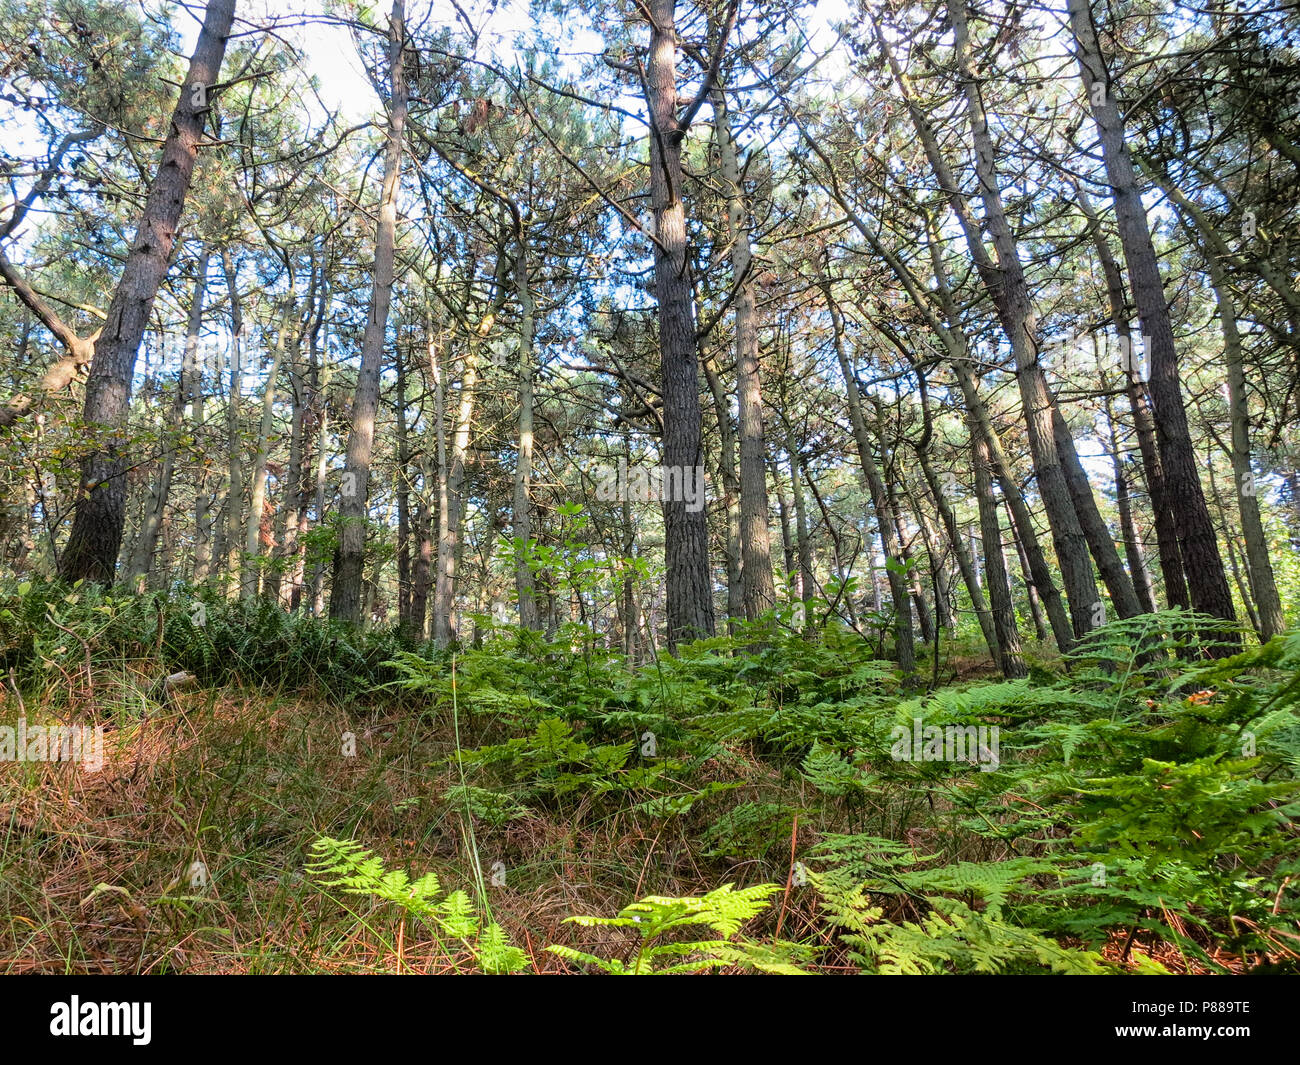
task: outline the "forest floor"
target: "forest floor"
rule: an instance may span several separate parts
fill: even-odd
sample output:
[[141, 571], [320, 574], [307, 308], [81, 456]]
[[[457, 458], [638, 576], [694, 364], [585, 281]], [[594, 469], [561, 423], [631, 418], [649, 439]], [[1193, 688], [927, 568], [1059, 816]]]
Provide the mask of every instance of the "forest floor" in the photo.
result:
[[[385, 680], [340, 696], [284, 663], [255, 679], [235, 672], [158, 698], [158, 678], [178, 664], [155, 632], [132, 644], [106, 628], [93, 633], [64, 622], [36, 650], [44, 680], [24, 683], [13, 661], [3, 723], [95, 721], [104, 726], [103, 768], [24, 760], [0, 765], [0, 972], [437, 973], [484, 969], [477, 944], [491, 922], [519, 952], [508, 968], [556, 974], [591, 968], [573, 955], [626, 961], [636, 955], [639, 927], [568, 921], [579, 914], [611, 918], [636, 899], [697, 899], [725, 885], [771, 885], [727, 939], [773, 953], [714, 958], [723, 971], [796, 965], [808, 972], [1221, 972], [1294, 965], [1299, 945], [1291, 879], [1297, 863], [1298, 642], [1283, 640], [1266, 662], [1257, 647], [1208, 688], [1116, 680], [1113, 668], [1063, 678], [1044, 661], [1027, 681], [1003, 682], [969, 655], [947, 687], [926, 694], [901, 690], [889, 666], [847, 640], [786, 640], [757, 658], [702, 644], [686, 657], [632, 672], [606, 651], [497, 643], [456, 656], [381, 647]], [[392, 870], [437, 874], [441, 893], [462, 889], [481, 921], [465, 936], [402, 900], [421, 894], [403, 880], [352, 891], [312, 865], [320, 839], [357, 841]], [[1001, 761], [991, 766], [886, 759], [895, 721], [1001, 722]], [[1234, 758], [1244, 719], [1266, 754]]]

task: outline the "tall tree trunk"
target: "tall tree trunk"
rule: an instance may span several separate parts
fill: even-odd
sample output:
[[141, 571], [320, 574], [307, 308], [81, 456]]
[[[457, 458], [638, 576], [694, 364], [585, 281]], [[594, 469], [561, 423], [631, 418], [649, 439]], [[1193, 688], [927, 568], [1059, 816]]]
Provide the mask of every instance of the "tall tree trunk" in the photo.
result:
[[[802, 483], [802, 470], [798, 446], [791, 430], [787, 435], [787, 449], [794, 514], [795, 536], [797, 548], [799, 597], [804, 604], [810, 603], [816, 594], [813, 554], [805, 499]], [[807, 620], [805, 611], [804, 618], [805, 625]]]
[[444, 648], [457, 636], [453, 621], [456, 577], [463, 552], [461, 529], [463, 514], [463, 487], [466, 474], [465, 465], [470, 442], [479, 370], [479, 343], [487, 336], [506, 298], [510, 262], [509, 253], [502, 249], [498, 254], [494, 274], [495, 291], [491, 305], [475, 333], [467, 339], [456, 414], [453, 422], [449, 451], [446, 418], [446, 375], [436, 339], [431, 334], [428, 343], [428, 356], [435, 387], [435, 430], [438, 461], [438, 544], [434, 588], [432, 631], [437, 645]]
[[274, 532], [275, 548], [272, 564], [268, 568], [263, 585], [263, 596], [269, 600], [289, 607], [292, 591], [292, 574], [289, 583], [289, 594], [286, 590], [285, 577], [297, 554], [296, 545], [303, 492], [303, 477], [305, 473], [303, 457], [304, 424], [307, 412], [300, 366], [296, 357], [289, 369], [291, 404], [289, 449], [284, 484], [284, 503], [278, 510]]
[[[623, 493], [620, 508], [620, 521], [622, 533], [622, 557], [620, 561], [624, 574], [621, 592], [621, 608], [623, 635], [623, 652], [629, 664], [634, 665], [639, 661], [641, 641], [641, 614], [637, 600], [634, 572], [630, 564], [636, 548], [631, 502], [627, 493]], [[631, 431], [625, 422], [623, 430], [623, 451], [626, 462], [631, 463]]]
[[[195, 392], [203, 386], [194, 380], [197, 373], [198, 346], [201, 333], [209, 251], [206, 245], [201, 248], [196, 268], [196, 279], [189, 312], [181, 370], [169, 417], [168, 435], [158, 480], [138, 538], [128, 578], [138, 580], [137, 591], [143, 590], [145, 579], [151, 571], [170, 493], [181, 422], [186, 405], [193, 403]], [[191, 412], [196, 428], [200, 426], [196, 409], [192, 405]]]
[[226, 448], [227, 456], [226, 497], [218, 531], [218, 560], [224, 553], [225, 563], [222, 578], [227, 595], [238, 596], [241, 571], [241, 551], [240, 522], [242, 514], [243, 482], [243, 445], [240, 421], [241, 417], [244, 343], [247, 337], [236, 273], [229, 250], [223, 248], [222, 259], [230, 304], [232, 330], [228, 379]]
[[454, 552], [447, 540], [449, 532], [450, 507], [446, 421], [446, 385], [442, 362], [442, 352], [431, 334], [428, 340], [428, 355], [434, 386], [434, 426], [437, 463], [437, 500], [436, 507], [438, 530], [431, 634], [439, 646], [446, 646], [451, 640], [451, 606], [452, 584], [450, 568], [454, 566]]
[[[329, 427], [329, 406], [322, 405], [318, 437], [319, 441], [316, 458], [314, 497], [314, 510], [317, 526], [321, 526], [325, 521], [326, 501], [326, 490], [328, 467], [327, 435]], [[325, 577], [325, 564], [319, 560], [313, 568], [312, 583], [312, 615], [319, 618], [323, 615], [325, 607], [324, 591]]]
[[1007, 679], [1026, 676], [1027, 672], [1021, 656], [1021, 649], [1002, 541], [1002, 534], [992, 487], [990, 471], [990, 453], [987, 441], [980, 432], [972, 431], [975, 490], [980, 517], [986, 580], [997, 639], [999, 668]]
[[1020, 541], [1024, 549], [1031, 579], [1047, 614], [1055, 642], [1063, 653], [1068, 652], [1074, 644], [1074, 633], [1060, 593], [1055, 584], [1043, 548], [1036, 532], [1028, 505], [981, 396], [978, 392], [969, 364], [963, 361], [952, 363], [969, 415], [972, 419], [972, 441], [978, 429], [989, 449], [993, 470], [1010, 514], [1020, 534]]
[[835, 352], [845, 385], [847, 407], [862, 474], [871, 498], [887, 564], [887, 578], [895, 608], [894, 635], [900, 669], [905, 676], [915, 672], [915, 652], [911, 610], [909, 604], [906, 578], [888, 562], [902, 563], [902, 552], [898, 537], [896, 520], [879, 466], [876, 461], [862, 406], [857, 380], [845, 346], [843, 320], [828, 279], [823, 278], [821, 283], [831, 318]]
[[948, 569], [939, 537], [932, 521], [918, 501], [915, 512], [922, 539], [930, 562], [937, 626], [949, 635], [955, 632], [955, 624]]
[[305, 538], [310, 526], [310, 508], [318, 479], [321, 486], [322, 506], [317, 512], [317, 522], [321, 520], [323, 505], [323, 480], [312, 476], [312, 461], [315, 445], [319, 442], [320, 457], [324, 457], [327, 425], [327, 410], [324, 391], [330, 372], [328, 364], [322, 369], [320, 355], [320, 335], [329, 298], [323, 250], [318, 286], [313, 292], [315, 316], [307, 333], [307, 381], [303, 386], [298, 415], [301, 437], [298, 449], [298, 463], [293, 477], [296, 485], [294, 510], [285, 539], [284, 549], [289, 577], [288, 607], [295, 611], [301, 608], [306, 576]]
[[[1222, 560], [1200, 480], [1187, 422], [1171, 320], [1141, 195], [1125, 140], [1124, 129], [1110, 77], [1097, 40], [1089, 0], [1068, 0], [1067, 4], [1084, 86], [1097, 125], [1121, 242], [1149, 360], [1149, 386], [1167, 495], [1175, 514], [1179, 542], [1193, 608], [1220, 619], [1236, 619]], [[1216, 645], [1216, 653], [1227, 653], [1231, 642]]]
[[1101, 515], [1085, 471], [1079, 459], [1071, 430], [1059, 408], [1054, 404], [1052, 416], [1057, 448], [1062, 457], [1062, 470], [1092, 557], [1115, 607], [1121, 617], [1130, 617], [1145, 612], [1131, 578], [1121, 561], [1113, 533]]
[[943, 483], [938, 479], [926, 450], [922, 448], [918, 452], [918, 460], [944, 529], [955, 554], [960, 572], [991, 658], [995, 663], [1001, 660], [990, 609], [984, 594], [976, 561], [967, 547], [966, 537], [962, 535], [955, 513], [945, 494]]
[[740, 455], [740, 542], [745, 615], [752, 621], [775, 605], [775, 588], [773, 583], [766, 473], [766, 445], [764, 437], [757, 320], [747, 206], [743, 191], [736, 145], [732, 134], [724, 91], [714, 89], [715, 133], [719, 149], [721, 173], [727, 203], [726, 232], [733, 272], [739, 445]]
[[406, 411], [406, 386], [405, 357], [399, 344], [396, 354], [397, 391], [395, 412], [398, 450], [398, 459], [394, 475], [394, 491], [396, 502], [398, 525], [397, 529], [396, 558], [398, 589], [398, 625], [403, 633], [411, 633], [412, 567], [411, 554], [410, 487], [409, 483], [411, 458]]
[[[298, 337], [287, 338], [294, 312], [293, 284], [291, 279], [287, 305], [282, 315], [276, 343], [264, 389], [261, 415], [250, 492], [250, 515], [245, 535], [243, 566], [240, 592], [241, 598], [251, 598], [258, 594], [262, 574], [261, 549], [271, 437], [274, 421], [274, 406], [277, 395], [278, 381], [286, 344], [296, 349]], [[291, 361], [296, 361], [296, 350], [291, 356]]]
[[914, 559], [904, 523], [895, 485], [891, 479], [886, 479], [886, 488], [890, 509], [894, 520], [900, 552], [900, 557], [906, 569], [905, 583], [910, 600], [914, 607], [920, 636], [923, 643], [932, 643], [934, 639], [934, 618]]
[[[966, 243], [1012, 348], [1033, 464], [1057, 555], [1076, 637], [1091, 629], [1099, 598], [1085, 536], [1064, 471], [1056, 433], [1053, 404], [1038, 357], [1035, 316], [1016, 241], [1006, 217], [996, 173], [993, 143], [988, 131], [982, 98], [970, 57], [964, 0], [948, 0], [948, 12], [953, 24], [960, 76], [965, 91], [979, 196], [984, 209], [984, 227], [975, 220], [941, 152], [939, 144], [881, 36], [879, 44], [885, 50], [933, 170], [962, 227]], [[996, 264], [983, 244], [982, 229], [987, 229], [993, 240]]]
[[[1121, 451], [1111, 399], [1108, 393], [1103, 404], [1109, 440], [1109, 450], [1111, 455], [1120, 525], [1130, 575], [1140, 602], [1145, 612], [1152, 613], [1157, 610], [1150, 575], [1148, 571], [1135, 521], [1125, 461]], [[1101, 379], [1103, 390], [1108, 392], [1107, 378], [1104, 373]]]
[[[745, 617], [742, 568], [740, 488], [736, 470], [736, 444], [725, 390], [709, 355], [702, 352], [701, 361], [712, 396], [719, 432], [720, 446], [717, 461], [718, 478], [722, 486], [727, 522], [726, 561], [727, 571], [727, 611], [730, 631], [734, 633], [734, 622]], [[764, 484], [767, 472], [764, 468]]]
[[433, 634], [438, 646], [447, 646], [456, 635], [453, 623], [456, 572], [461, 554], [461, 526], [463, 514], [463, 488], [465, 477], [465, 462], [469, 445], [478, 372], [476, 347], [472, 343], [467, 346], [456, 414], [453, 424], [449, 452], [447, 447], [444, 414], [446, 399], [442, 373], [438, 371], [435, 397], [439, 459], [439, 537], [433, 613]]
[[[195, 370], [191, 378], [190, 402], [193, 422], [196, 428], [196, 446], [198, 453], [198, 466], [195, 489], [195, 543], [192, 579], [197, 585], [205, 582], [211, 574], [213, 547], [213, 525], [212, 500], [209, 492], [211, 459], [201, 442], [205, 421], [205, 380], [208, 376], [207, 353], [209, 349], [196, 341], [192, 355]], [[197, 279], [206, 292], [207, 262], [210, 250], [205, 244], [203, 268]]]
[[1020, 535], [1013, 519], [1011, 531], [1023, 581], [1026, 589], [1026, 597], [1035, 628], [1036, 639], [1044, 643], [1047, 639], [1048, 631], [1044, 621], [1041, 599], [1032, 577], [1032, 573]]
[[779, 467], [774, 457], [769, 457], [769, 464], [778, 506], [778, 513], [782, 542], [784, 569], [784, 578], [792, 587], [795, 580], [795, 555], [791, 532], [789, 510], [781, 479]]
[[[679, 40], [675, 23], [676, 0], [649, 0], [641, 9], [647, 13], [651, 30], [644, 85], [650, 113], [650, 186], [655, 238], [655, 282], [664, 415], [663, 454], [664, 473], [682, 479], [702, 476], [702, 421], [699, 393], [694, 299], [688, 262], [681, 154], [690, 117], [679, 116], [676, 71]], [[669, 647], [715, 633], [706, 508], [689, 508], [683, 491], [664, 503], [668, 630]]]
[[193, 174], [204, 118], [210, 107], [207, 94], [217, 82], [234, 14], [235, 0], [209, 0], [199, 37], [164, 142], [161, 162], [150, 188], [136, 234], [96, 344], [86, 391], [84, 424], [105, 429], [109, 435], [83, 459], [73, 527], [60, 563], [60, 577], [67, 581], [85, 579], [106, 585], [113, 582], [125, 521], [127, 447], [111, 438], [126, 427], [135, 361], [158, 289], [167, 271], [185, 199]]
[[1081, 183], [1074, 181], [1079, 204], [1086, 216], [1105, 279], [1112, 322], [1120, 347], [1126, 392], [1138, 442], [1157, 540], [1157, 549], [1169, 606], [1190, 607], [1173, 509], [1166, 490], [1148, 392], [1135, 359], [1123, 279], [1091, 203]]
[[367, 509], [384, 344], [394, 278], [397, 202], [407, 110], [407, 88], [404, 73], [405, 26], [403, 0], [394, 0], [389, 18], [389, 69], [390, 95], [387, 104], [387, 127], [384, 175], [379, 202], [369, 310], [362, 342], [362, 357], [353, 404], [340, 506], [339, 546], [336, 554], [329, 608], [331, 617], [355, 624], [361, 623]]
[[417, 549], [413, 566], [409, 626], [413, 635], [421, 639], [425, 637], [427, 629], [428, 600], [433, 578], [433, 562], [434, 550], [432, 536], [432, 517], [426, 489], [430, 479], [427, 463], [424, 465], [425, 474], [415, 519], [415, 538]]
[[[435, 482], [428, 444], [421, 450], [420, 471], [420, 484], [415, 521], [415, 537], [417, 548], [412, 570], [412, 583], [409, 624], [413, 635], [421, 639], [427, 638], [428, 630], [427, 624], [429, 597], [433, 586], [435, 549], [433, 540], [435, 519], [431, 489]], [[441, 380], [436, 363], [436, 350], [431, 319], [426, 314], [425, 323], [430, 368], [437, 382]], [[436, 409], [438, 440], [443, 439], [441, 398], [439, 394]], [[434, 456], [441, 462], [444, 454], [440, 451]]]
[[1231, 431], [1231, 457], [1237, 501], [1245, 548], [1247, 574], [1258, 621], [1257, 630], [1262, 641], [1267, 641], [1285, 629], [1285, 619], [1269, 555], [1268, 545], [1258, 502], [1258, 488], [1252, 465], [1248, 395], [1236, 312], [1222, 267], [1212, 255], [1206, 255], [1224, 339], [1224, 352]]
[[533, 536], [531, 489], [534, 442], [534, 322], [535, 310], [527, 258], [527, 232], [521, 220], [516, 219], [515, 284], [520, 307], [519, 347], [518, 424], [518, 451], [513, 484], [513, 537], [516, 542], [515, 580], [520, 626], [535, 631], [540, 627], [532, 567], [529, 563]]

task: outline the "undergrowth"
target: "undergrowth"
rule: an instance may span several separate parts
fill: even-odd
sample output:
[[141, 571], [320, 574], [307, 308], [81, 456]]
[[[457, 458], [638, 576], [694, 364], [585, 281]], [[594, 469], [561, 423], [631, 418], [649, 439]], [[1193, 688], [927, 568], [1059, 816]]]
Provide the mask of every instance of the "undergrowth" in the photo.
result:
[[[549, 637], [502, 628], [453, 655], [383, 632], [355, 634], [263, 604], [190, 592], [136, 597], [43, 584], [0, 595], [0, 654], [7, 694], [0, 722], [104, 724], [107, 764], [96, 774], [66, 763], [0, 762], [0, 904], [4, 971], [467, 971], [1017, 973], [1229, 972], [1295, 968], [1300, 952], [1293, 879], [1300, 868], [1300, 636], [1291, 634], [1224, 660], [1199, 660], [1210, 622], [1172, 611], [1097, 629], [1067, 660], [1038, 663], [1026, 680], [982, 678], [918, 692], [855, 633], [830, 628], [807, 638], [773, 626], [756, 653], [754, 632], [716, 638], [634, 667], [575, 627]], [[951, 742], [996, 728], [996, 744], [952, 753]], [[949, 737], [910, 756], [898, 758], [900, 737]], [[192, 685], [174, 693], [159, 681], [180, 670], [194, 675]]]

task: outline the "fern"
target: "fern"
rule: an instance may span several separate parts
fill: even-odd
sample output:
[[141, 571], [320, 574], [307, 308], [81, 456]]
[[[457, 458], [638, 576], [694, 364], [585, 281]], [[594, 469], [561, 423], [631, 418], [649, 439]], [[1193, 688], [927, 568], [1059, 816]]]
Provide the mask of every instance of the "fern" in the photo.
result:
[[1062, 974], [1099, 974], [1110, 971], [1096, 953], [1063, 947], [1039, 933], [1007, 923], [992, 913], [980, 913], [955, 900], [932, 898], [922, 900], [930, 910], [917, 920], [895, 924], [882, 919], [883, 909], [872, 904], [866, 885], [843, 876], [811, 873], [808, 878], [821, 895], [821, 906], [830, 923], [840, 928], [840, 938], [849, 948], [850, 958], [867, 971], [885, 975], [914, 975], [1050, 971]]
[[527, 958], [523, 951], [511, 945], [503, 930], [495, 923], [483, 923], [466, 892], [458, 890], [438, 899], [443, 890], [436, 874], [431, 872], [413, 881], [403, 869], [387, 870], [380, 858], [356, 842], [323, 837], [312, 843], [313, 858], [307, 865], [308, 872], [318, 878], [322, 887], [339, 887], [346, 894], [371, 898], [393, 904], [441, 934], [460, 941], [473, 956], [479, 968], [486, 973], [509, 973], [527, 968]]
[[[701, 897], [647, 897], [625, 907], [616, 917], [574, 916], [565, 920], [583, 927], [612, 927], [634, 929], [640, 939], [630, 959], [604, 958], [563, 945], [551, 945], [546, 949], [565, 959], [616, 975], [666, 975], [737, 966], [766, 973], [803, 974], [796, 961], [807, 956], [808, 951], [789, 943], [760, 944], [745, 940], [731, 941], [745, 923], [767, 908], [770, 896], [781, 890], [777, 884], [762, 884], [736, 891], [730, 883]], [[672, 932], [705, 927], [721, 938], [679, 941], [666, 939]]]

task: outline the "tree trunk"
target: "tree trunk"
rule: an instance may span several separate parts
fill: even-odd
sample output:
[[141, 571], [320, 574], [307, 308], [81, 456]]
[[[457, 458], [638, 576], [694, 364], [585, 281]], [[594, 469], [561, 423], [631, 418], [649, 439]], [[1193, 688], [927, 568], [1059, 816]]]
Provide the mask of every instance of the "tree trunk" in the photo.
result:
[[1087, 476], [1079, 459], [1070, 428], [1059, 408], [1054, 403], [1052, 415], [1057, 448], [1062, 457], [1062, 470], [1092, 557], [1105, 586], [1120, 617], [1131, 617], [1145, 612], [1132, 581], [1120, 558], [1113, 533], [1100, 514]]
[[207, 94], [217, 82], [234, 13], [235, 0], [209, 0], [204, 21], [163, 147], [162, 160], [149, 191], [138, 229], [96, 345], [88, 382], [84, 412], [84, 425], [109, 434], [83, 459], [73, 527], [60, 563], [60, 577], [68, 582], [84, 579], [103, 584], [113, 583], [125, 521], [127, 445], [112, 438], [126, 428], [135, 361], [158, 289], [167, 271], [184, 202], [192, 177], [208, 106]]
[[[664, 415], [663, 455], [664, 473], [682, 479], [702, 476], [702, 421], [699, 394], [694, 298], [689, 270], [683, 194], [682, 143], [687, 129], [679, 118], [676, 77], [678, 38], [675, 22], [676, 0], [650, 0], [642, 9], [649, 15], [651, 33], [644, 85], [650, 113], [650, 185], [655, 237], [655, 282]], [[684, 493], [663, 503], [667, 565], [668, 645], [713, 635], [715, 628], [706, 508], [689, 508]]]
[[240, 519], [242, 515], [243, 475], [243, 451], [240, 418], [241, 414], [244, 342], [247, 336], [235, 268], [229, 250], [223, 248], [222, 259], [230, 304], [232, 330], [228, 381], [226, 445], [227, 457], [226, 497], [218, 531], [218, 557], [225, 555], [225, 568], [222, 578], [227, 595], [237, 595], [240, 587], [241, 561]]
[[1026, 597], [1035, 628], [1036, 639], [1043, 643], [1047, 640], [1048, 632], [1044, 620], [1040, 597], [1032, 578], [1032, 573], [1020, 535], [1013, 520], [1011, 524], [1011, 531], [1023, 581], [1026, 591]]
[[[243, 566], [240, 590], [241, 598], [251, 598], [258, 594], [262, 574], [261, 545], [270, 449], [279, 374], [287, 342], [296, 348], [298, 341], [296, 336], [290, 341], [286, 336], [294, 313], [293, 285], [291, 278], [288, 302], [282, 317], [273, 356], [264, 388], [261, 416], [250, 491], [250, 515], [245, 535]], [[296, 351], [290, 359], [296, 361]]]
[[734, 308], [740, 466], [740, 542], [745, 615], [751, 621], [775, 606], [775, 588], [773, 583], [766, 473], [766, 445], [764, 435], [756, 309], [747, 206], [743, 191], [739, 162], [723, 90], [716, 88], [713, 94], [715, 129], [727, 206], [725, 235], [729, 246], [735, 291]]
[[439, 465], [439, 538], [434, 597], [433, 634], [438, 646], [446, 647], [456, 635], [453, 623], [456, 570], [461, 553], [460, 547], [465, 461], [469, 445], [478, 370], [476, 349], [472, 343], [466, 348], [465, 361], [449, 455], [447, 448], [444, 414], [446, 400], [442, 374], [437, 370], [436, 398]]
[[985, 576], [996, 634], [998, 650], [997, 662], [1002, 673], [1008, 679], [1026, 676], [1027, 672], [1022, 657], [1002, 540], [1002, 535], [990, 473], [990, 451], [986, 440], [979, 432], [972, 432], [975, 493], [978, 505], [983, 546]]
[[956, 631], [949, 577], [949, 573], [939, 537], [933, 523], [918, 501], [915, 512], [926, 553], [930, 563], [937, 627], [950, 636]]
[[929, 488], [942, 524], [954, 551], [959, 569], [992, 661], [999, 662], [1000, 658], [996, 634], [990, 610], [982, 588], [977, 559], [968, 549], [952, 507], [945, 495], [943, 485], [937, 477], [927, 453], [923, 449], [918, 451], [918, 457], [924, 477]]
[[403, 0], [394, 0], [389, 19], [389, 66], [390, 96], [387, 106], [387, 127], [384, 175], [378, 209], [370, 302], [362, 344], [362, 355], [353, 405], [339, 513], [340, 525], [329, 607], [331, 617], [356, 625], [361, 622], [367, 508], [384, 344], [394, 277], [397, 201], [407, 109], [407, 90], [404, 73], [405, 26]]
[[309, 529], [310, 507], [318, 479], [321, 487], [321, 504], [316, 513], [317, 521], [321, 521], [323, 506], [323, 479], [312, 477], [313, 449], [319, 441], [320, 456], [324, 457], [327, 422], [327, 415], [324, 392], [329, 376], [329, 366], [322, 368], [319, 355], [321, 330], [329, 297], [325, 262], [321, 261], [319, 287], [314, 292], [315, 316], [307, 335], [307, 381], [303, 388], [298, 413], [301, 437], [298, 448], [298, 462], [293, 477], [296, 485], [294, 509], [285, 539], [284, 551], [289, 579], [288, 605], [291, 610], [300, 609], [305, 588], [306, 564], [304, 539]]
[[[314, 507], [317, 526], [324, 524], [326, 505], [326, 488], [328, 467], [327, 434], [329, 426], [329, 406], [323, 406], [321, 411], [315, 474]], [[318, 561], [314, 566], [312, 580], [312, 615], [319, 618], [323, 615], [325, 607], [324, 593], [325, 573], [324, 563]]]
[[[934, 643], [934, 619], [914, 559], [904, 524], [895, 481], [886, 473], [884, 480], [889, 507], [896, 528], [900, 557], [907, 570], [905, 579], [911, 601], [914, 605], [922, 643]], [[885, 471], [892, 470], [893, 464], [885, 443], [883, 420], [878, 417], [877, 430], [881, 443], [881, 453]]]
[[911, 611], [908, 599], [907, 583], [903, 575], [888, 564], [891, 560], [901, 564], [901, 546], [898, 540], [896, 521], [880, 470], [875, 458], [862, 407], [856, 375], [850, 363], [843, 337], [843, 321], [828, 280], [822, 279], [822, 286], [831, 318], [835, 352], [845, 384], [849, 418], [863, 476], [875, 510], [876, 520], [887, 562], [887, 577], [895, 609], [894, 634], [900, 669], [906, 677], [915, 671], [915, 653]]
[[1068, 652], [1074, 644], [1074, 633], [1059, 591], [1054, 583], [1048, 563], [1034, 526], [1032, 516], [984, 403], [976, 388], [973, 374], [965, 361], [953, 364], [972, 424], [972, 441], [978, 429], [989, 449], [993, 470], [1016, 528], [1020, 530], [1020, 541], [1024, 549], [1031, 579], [1047, 614], [1055, 642], [1063, 653]]
[[1257, 630], [1262, 641], [1266, 642], [1285, 629], [1285, 619], [1269, 555], [1268, 545], [1258, 501], [1258, 487], [1252, 466], [1248, 396], [1236, 312], [1222, 268], [1213, 256], [1206, 255], [1224, 339], [1224, 353], [1231, 431], [1231, 457], [1237, 501], [1245, 548], [1247, 574], [1258, 621]]
[[[1088, 553], [1088, 546], [1061, 463], [1054, 423], [1054, 408], [1038, 358], [1034, 312], [1015, 239], [1005, 214], [995, 168], [993, 143], [989, 134], [979, 87], [970, 59], [964, 0], [948, 0], [973, 142], [974, 163], [984, 215], [983, 228], [975, 220], [943, 156], [934, 134], [907, 88], [909, 110], [932, 167], [962, 227], [965, 240], [1011, 346], [1033, 464], [1057, 555], [1076, 637], [1091, 629], [1099, 597]], [[996, 264], [983, 244], [982, 229], [987, 229], [993, 240]], [[907, 87], [891, 55], [887, 56], [901, 87]]]
[[1081, 183], [1075, 181], [1075, 187], [1081, 208], [1087, 218], [1105, 280], [1112, 321], [1123, 357], [1121, 369], [1138, 442], [1157, 540], [1157, 547], [1168, 605], [1186, 608], [1190, 606], [1174, 515], [1165, 486], [1148, 392], [1134, 359], [1129, 317], [1122, 276], [1101, 228], [1099, 220]]
[[[133, 560], [127, 577], [138, 581], [137, 591], [141, 591], [152, 568], [171, 488], [181, 423], [186, 405], [193, 402], [194, 393], [203, 386], [196, 381], [198, 345], [200, 340], [209, 253], [206, 244], [200, 251], [196, 271], [196, 279], [188, 319], [181, 371], [169, 418], [168, 435], [158, 480], [136, 544]], [[195, 406], [190, 408], [196, 430], [200, 426]]]
[[532, 568], [529, 564], [533, 536], [531, 488], [534, 441], [534, 303], [527, 260], [527, 231], [519, 221], [516, 241], [515, 282], [520, 308], [519, 344], [518, 427], [518, 451], [513, 484], [513, 537], [516, 543], [515, 579], [520, 626], [534, 631], [540, 628]]
[[782, 540], [784, 571], [784, 579], [792, 587], [795, 580], [795, 555], [790, 526], [789, 509], [780, 476], [780, 471], [775, 458], [771, 456], [769, 463], [778, 506], [778, 515]]
[[413, 566], [409, 624], [411, 633], [418, 638], [425, 639], [427, 628], [428, 598], [432, 582], [434, 549], [431, 532], [432, 526], [430, 508], [426, 493], [429, 479], [426, 464], [425, 487], [421, 494], [415, 517], [415, 536], [417, 551]]
[[397, 512], [396, 562], [398, 586], [398, 626], [403, 633], [411, 633], [412, 568], [410, 542], [411, 536], [409, 475], [411, 460], [406, 411], [406, 388], [405, 357], [399, 344], [396, 354], [397, 392], [395, 409], [398, 452], [396, 468], [394, 472], [394, 490]]
[[[802, 472], [798, 446], [791, 430], [787, 436], [787, 447], [794, 514], [795, 537], [798, 560], [798, 592], [800, 600], [807, 605], [816, 595], [813, 555], [805, 500], [802, 484]], [[807, 620], [805, 611], [804, 623], [799, 626], [802, 630]]]
[[[1171, 320], [1146, 215], [1124, 135], [1123, 121], [1113, 94], [1113, 85], [1100, 51], [1088, 0], [1067, 0], [1083, 83], [1098, 130], [1121, 242], [1149, 360], [1149, 386], [1167, 495], [1175, 515], [1179, 544], [1194, 609], [1218, 618], [1236, 620], [1230, 591], [1200, 480], [1187, 423]], [[1213, 648], [1218, 653], [1228, 653], [1232, 640]]]
[[[741, 535], [740, 490], [736, 469], [736, 445], [725, 390], [710, 357], [705, 353], [700, 358], [712, 396], [719, 431], [720, 447], [717, 462], [718, 478], [722, 486], [727, 522], [726, 560], [727, 572], [727, 609], [730, 631], [734, 633], [734, 622], [747, 616], [744, 604]], [[764, 468], [764, 485], [767, 472]]]
[[[1126, 464], [1121, 452], [1111, 400], [1108, 394], [1103, 405], [1108, 432], [1120, 525], [1130, 575], [1140, 602], [1145, 612], [1154, 613], [1156, 608], [1151, 580], [1144, 556], [1134, 517], [1128, 477], [1125, 468]], [[1108, 391], [1107, 380], [1103, 373], [1101, 380], [1103, 391]]]

